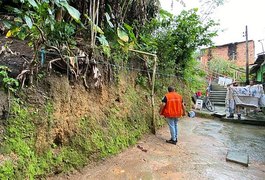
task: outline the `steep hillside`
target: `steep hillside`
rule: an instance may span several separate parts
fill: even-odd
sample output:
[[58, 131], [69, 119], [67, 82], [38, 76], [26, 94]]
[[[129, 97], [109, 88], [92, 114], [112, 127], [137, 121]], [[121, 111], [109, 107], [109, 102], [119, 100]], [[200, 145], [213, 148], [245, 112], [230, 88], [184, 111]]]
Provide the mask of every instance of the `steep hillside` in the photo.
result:
[[[2, 144], [1, 152], [6, 161], [1, 161], [2, 168], [0, 172], [11, 177], [37, 177], [49, 173], [58, 173], [67, 171], [72, 168], [77, 168], [87, 164], [89, 160], [94, 160], [114, 154], [134, 143], [140, 138], [143, 133], [149, 132], [151, 120], [151, 111], [150, 104], [147, 93], [135, 87], [133, 79], [121, 80], [117, 86], [103, 86], [101, 90], [96, 89], [89, 91], [85, 90], [84, 85], [74, 84], [70, 85], [66, 77], [56, 75], [52, 75], [44, 80], [45, 87], [40, 85], [38, 88], [29, 88], [22, 91], [18, 97], [12, 99], [12, 108], [10, 117], [5, 124], [4, 140]], [[13, 172], [5, 172], [3, 166], [7, 166], [11, 162]], [[27, 164], [30, 166], [23, 166]]]
[[[46, 176], [50, 174], [66, 172], [74, 168], [79, 168], [90, 162], [119, 152], [123, 149], [133, 144], [145, 133], [150, 132], [151, 119], [152, 111], [151, 113], [150, 91], [146, 88], [141, 88], [137, 83], [137, 72], [130, 72], [123, 70], [116, 74], [115, 81], [109, 81], [105, 78], [107, 75], [103, 74], [102, 85], [98, 87], [89, 86], [89, 88], [85, 87], [82, 80], [76, 81], [70, 81], [64, 73], [56, 71], [49, 73], [40, 73], [34, 85], [19, 90], [12, 96], [8, 97], [5, 91], [1, 91], [1, 106], [8, 107], [8, 101], [10, 104], [10, 113], [8, 119], [3, 118], [1, 121], [0, 178], [22, 179], [29, 178], [37, 178]], [[10, 53], [1, 55], [1, 65], [5, 65], [9, 66], [11, 70], [22, 68], [20, 61], [28, 55], [14, 54]], [[15, 68], [9, 64], [11, 62], [21, 65]], [[17, 52], [16, 50], [9, 45], [11, 52]], [[10, 75], [14, 78], [19, 72]], [[18, 60], [6, 60], [11, 57]], [[102, 66], [98, 68], [103, 72]], [[157, 122], [158, 126], [162, 122]]]
[[[1, 90], [0, 106], [2, 115], [0, 126], [0, 179], [6, 178], [13, 179], [30, 179], [40, 178], [80, 168], [93, 161], [116, 154], [138, 141], [143, 134], [150, 133], [152, 118], [151, 93], [146, 71], [141, 71], [141, 62], [136, 59], [130, 60], [126, 68], [104, 63], [92, 64], [100, 73], [99, 79], [95, 79], [93, 73], [94, 69], [90, 69], [87, 78], [79, 77], [74, 79], [59, 63], [50, 70], [46, 62], [43, 67], [35, 68], [34, 84], [30, 85], [28, 81], [20, 81], [24, 87], [9, 95], [5, 88]], [[25, 42], [2, 38], [1, 47], [9, 47], [0, 52], [0, 65], [9, 67], [11, 71], [8, 74], [10, 78], [15, 78], [23, 71], [25, 63], [30, 60], [32, 52]], [[189, 99], [190, 95], [189, 86], [174, 77], [164, 77], [159, 74], [155, 88], [155, 113], [157, 113], [160, 101], [168, 85], [176, 85], [177, 91], [183, 94], [185, 102], [189, 105]], [[164, 124], [164, 120], [156, 116], [156, 127], [158, 128]], [[99, 56], [95, 61], [102, 62], [103, 57]], [[47, 55], [46, 58], [54, 58]], [[6, 112], [10, 116], [5, 116]]]

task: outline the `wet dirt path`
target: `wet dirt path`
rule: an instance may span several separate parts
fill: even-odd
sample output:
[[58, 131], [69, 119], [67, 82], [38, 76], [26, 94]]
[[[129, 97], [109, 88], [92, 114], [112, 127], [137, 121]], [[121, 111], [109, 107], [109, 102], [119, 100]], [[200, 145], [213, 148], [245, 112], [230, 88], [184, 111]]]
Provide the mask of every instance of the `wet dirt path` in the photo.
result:
[[[116, 156], [107, 159], [99, 163], [85, 167], [82, 171], [68, 176], [58, 177], [54, 179], [68, 179], [79, 180], [96, 179], [115, 180], [120, 179], [124, 180], [131, 179], [186, 179], [218, 179], [222, 180], [227, 179], [265, 179], [265, 127], [262, 127], [224, 122], [213, 120], [198, 118], [186, 118], [179, 121], [179, 141], [177, 145], [165, 144], [165, 140], [169, 138], [169, 130], [166, 126], [158, 131], [156, 136], [152, 135], [147, 135], [133, 147], [128, 149]], [[248, 167], [243, 166], [232, 162], [226, 162], [226, 155], [228, 150], [234, 150], [248, 154], [250, 163]]]

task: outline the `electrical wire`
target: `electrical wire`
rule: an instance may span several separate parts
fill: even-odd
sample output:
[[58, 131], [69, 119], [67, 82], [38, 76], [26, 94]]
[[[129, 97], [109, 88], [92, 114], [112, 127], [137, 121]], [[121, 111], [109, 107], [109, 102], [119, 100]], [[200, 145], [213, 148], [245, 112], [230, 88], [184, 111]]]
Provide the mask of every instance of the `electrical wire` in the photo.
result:
[[[127, 66], [123, 66], [115, 64], [110, 63], [105, 61], [99, 60], [100, 61], [96, 61], [96, 65], [97, 64], [108, 65], [117, 68], [128, 70], [142, 72], [151, 73], [154, 71], [150, 70], [146, 70], [138, 68], [135, 68]], [[184, 77], [182, 76], [177, 75], [173, 74], [168, 74], [157, 71], [156, 74], [156, 78], [157, 76], [166, 77], [178, 77], [176, 78], [184, 79]], [[199, 68], [193, 67], [196, 71], [199, 70], [204, 71], [209, 77], [210, 75], [210, 73], [220, 75], [226, 77], [226, 75], [209, 70], [210, 69], [206, 70], [205, 68]], [[59, 57], [59, 54], [55, 52], [49, 52], [45, 51], [46, 54], [54, 55], [58, 55]], [[94, 63], [95, 63], [95, 61], [93, 60], [89, 60], [89, 62]], [[78, 58], [86, 58], [86, 56], [81, 56]], [[192, 78], [188, 78], [187, 80], [193, 80]], [[137, 57], [140, 58], [141, 60], [145, 60], [143, 58]], [[71, 56], [66, 56], [64, 57], [68, 58]]]
[[[106, 65], [112, 66], [113, 67], [122, 69], [135, 71], [142, 72], [152, 73], [154, 71], [150, 70], [146, 70], [138, 68], [135, 68], [127, 66], [123, 66], [115, 64], [110, 63], [105, 61], [99, 60], [100, 61], [96, 61], [97, 64]], [[168, 74], [162, 73], [157, 71], [156, 74], [157, 75], [165, 77], [175, 77], [182, 78], [182, 76], [180, 76], [173, 74]], [[54, 52], [44, 52], [47, 54], [54, 55], [58, 55], [59, 57], [59, 54]], [[93, 60], [89, 60], [89, 62], [94, 63], [96, 62]], [[71, 56], [66, 56], [64, 57], [68, 58]], [[78, 58], [85, 58], [85, 56], [81, 57]]]

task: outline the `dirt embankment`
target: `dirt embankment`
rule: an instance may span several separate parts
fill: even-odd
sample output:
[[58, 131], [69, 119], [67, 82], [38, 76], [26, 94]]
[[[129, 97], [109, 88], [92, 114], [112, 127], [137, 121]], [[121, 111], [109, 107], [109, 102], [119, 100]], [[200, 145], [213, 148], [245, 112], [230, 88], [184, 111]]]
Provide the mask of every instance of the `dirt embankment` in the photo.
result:
[[4, 65], [8, 67], [12, 70], [9, 74], [10, 77], [16, 78], [19, 73], [23, 70], [23, 66], [25, 62], [26, 61], [30, 61], [33, 55], [33, 53], [32, 49], [28, 46], [27, 41], [21, 41], [16, 39], [8, 38], [3, 37], [5, 36], [0, 36], [0, 65]]
[[[78, 168], [86, 164], [88, 161], [107, 156], [111, 154], [116, 154], [137, 141], [143, 134], [150, 131], [151, 117], [151, 106], [150, 92], [147, 88], [143, 89], [136, 85], [136, 78], [139, 72], [117, 72], [115, 81], [110, 82], [109, 78], [109, 74], [105, 74], [104, 68], [97, 66], [102, 74], [102, 86], [96, 88], [92, 86], [85, 87], [82, 77], [74, 82], [69, 80], [65, 72], [52, 71], [51, 73], [43, 72], [37, 75], [34, 85], [20, 90], [16, 95], [22, 102], [19, 107], [31, 112], [23, 114], [25, 122], [25, 128], [29, 125], [32, 132], [23, 132], [23, 137], [19, 135], [15, 140], [23, 143], [23, 147], [27, 147], [27, 151], [35, 157], [30, 159], [14, 147], [15, 157], [19, 156], [23, 160], [22, 164], [29, 164], [29, 167], [36, 169], [35, 174], [30, 174], [27, 166], [22, 170], [14, 162], [14, 169], [17, 168], [17, 173], [21, 173], [21, 177], [27, 173], [35, 177], [42, 177], [46, 173], [59, 173], [67, 171], [72, 168]], [[22, 71], [24, 62], [28, 60], [32, 57], [32, 50], [23, 42], [16, 41], [10, 42], [1, 39], [1, 46], [8, 44], [9, 50], [0, 55], [0, 65], [7, 65], [14, 73], [9, 75], [14, 78]], [[7, 98], [2, 91], [3, 96], [0, 99], [3, 104], [7, 102]], [[47, 151], [52, 158], [45, 159], [45, 154]], [[13, 119], [13, 122], [17, 121], [21, 123], [21, 119]], [[27, 144], [30, 136], [32, 144]], [[36, 171], [42, 166], [43, 168], [41, 172]], [[46, 163], [41, 164], [37, 164], [41, 161]], [[36, 163], [36, 159], [41, 160]], [[48, 164], [48, 168], [43, 166]], [[91, 80], [91, 84], [95, 83]], [[29, 117], [25, 118], [25, 114]], [[90, 78], [87, 78], [89, 83]]]
[[[20, 41], [15, 39], [9, 38], [5, 38], [5, 36], [0, 36], [0, 66], [6, 66], [11, 70], [8, 75], [9, 77], [16, 78], [21, 71], [23, 70], [23, 64], [31, 59], [33, 54], [32, 49], [28, 46], [27, 41]], [[3, 92], [3, 88], [1, 91], [0, 89], [0, 114], [2, 115], [3, 108], [5, 105], [5, 109], [8, 106], [7, 101], [7, 96], [5, 92]], [[0, 78], [0, 86], [2, 86], [1, 78]]]
[[[106, 119], [108, 114], [108, 109], [115, 105], [121, 106], [124, 110], [124, 114], [129, 111], [123, 104], [122, 94], [126, 92], [127, 83], [134, 87], [135, 82], [134, 81], [136, 74], [134, 73], [124, 79], [125, 81], [121, 80], [118, 86], [110, 83], [106, 80], [103, 79], [101, 87], [86, 89], [81, 79], [75, 82], [69, 82], [67, 76], [58, 72], [53, 72], [50, 74], [43, 72], [41, 78], [37, 79], [36, 84], [29, 88], [25, 88], [18, 93], [18, 97], [26, 101], [30, 105], [33, 110], [40, 109], [47, 105], [47, 101], [52, 104], [52, 124], [43, 123], [47, 120], [38, 120], [39, 125], [36, 146], [39, 151], [44, 148], [50, 145], [51, 141], [61, 145], [67, 143], [70, 137], [78, 131], [77, 124], [80, 119], [87, 116], [92, 117], [97, 121], [101, 119]], [[9, 77], [16, 78], [18, 74], [20, 74], [23, 69], [26, 62], [30, 61], [33, 56], [33, 50], [28, 46], [26, 41], [21, 41], [14, 39], [2, 37], [0, 39], [0, 65], [8, 66], [11, 70]], [[0, 91], [1, 95], [0, 102], [0, 113], [1, 115], [3, 106], [7, 107], [7, 96], [4, 91]], [[104, 74], [104, 72], [101, 68], [102, 77], [105, 78], [109, 76]], [[47, 134], [48, 129], [52, 129], [48, 136]], [[42, 118], [46, 117], [45, 113]]]
[[106, 118], [107, 108], [114, 104], [119, 102], [115, 101], [119, 96], [120, 93], [118, 89], [106, 88], [108, 87], [103, 85], [101, 89], [94, 89], [90, 91], [86, 90], [84, 86], [81, 83], [69, 84], [68, 78], [64, 76], [52, 75], [46, 79], [46, 82], [48, 89], [46, 89], [48, 94], [49, 94], [49, 98], [53, 105], [52, 122], [53, 120], [52, 130], [48, 138], [46, 128], [40, 127], [38, 133], [38, 142], [39, 148], [44, 146], [48, 147], [51, 143], [51, 139], [58, 145], [67, 144], [72, 136], [79, 131], [78, 127], [80, 119], [84, 117], [93, 117], [94, 119], [99, 121]]

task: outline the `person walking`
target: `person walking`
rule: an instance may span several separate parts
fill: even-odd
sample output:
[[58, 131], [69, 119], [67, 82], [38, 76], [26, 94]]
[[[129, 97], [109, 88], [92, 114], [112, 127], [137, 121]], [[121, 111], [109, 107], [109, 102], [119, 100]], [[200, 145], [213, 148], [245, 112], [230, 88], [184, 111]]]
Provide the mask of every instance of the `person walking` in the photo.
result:
[[228, 84], [227, 86], [226, 101], [229, 113], [229, 117], [228, 115], [227, 118], [234, 118], [234, 113], [238, 110], [235, 108], [239, 108], [235, 106], [237, 105], [236, 104], [234, 98], [233, 91], [233, 87], [237, 87], [238, 86], [237, 82], [234, 81], [232, 84]]
[[168, 88], [168, 92], [164, 97], [160, 106], [160, 110], [159, 111], [160, 115], [163, 115], [167, 120], [168, 125], [169, 127], [171, 138], [170, 140], [166, 140], [167, 143], [174, 144], [176, 145], [178, 140], [178, 120], [180, 117], [185, 115], [185, 107], [184, 105], [182, 96], [176, 92], [175, 91], [174, 87], [170, 86]]

